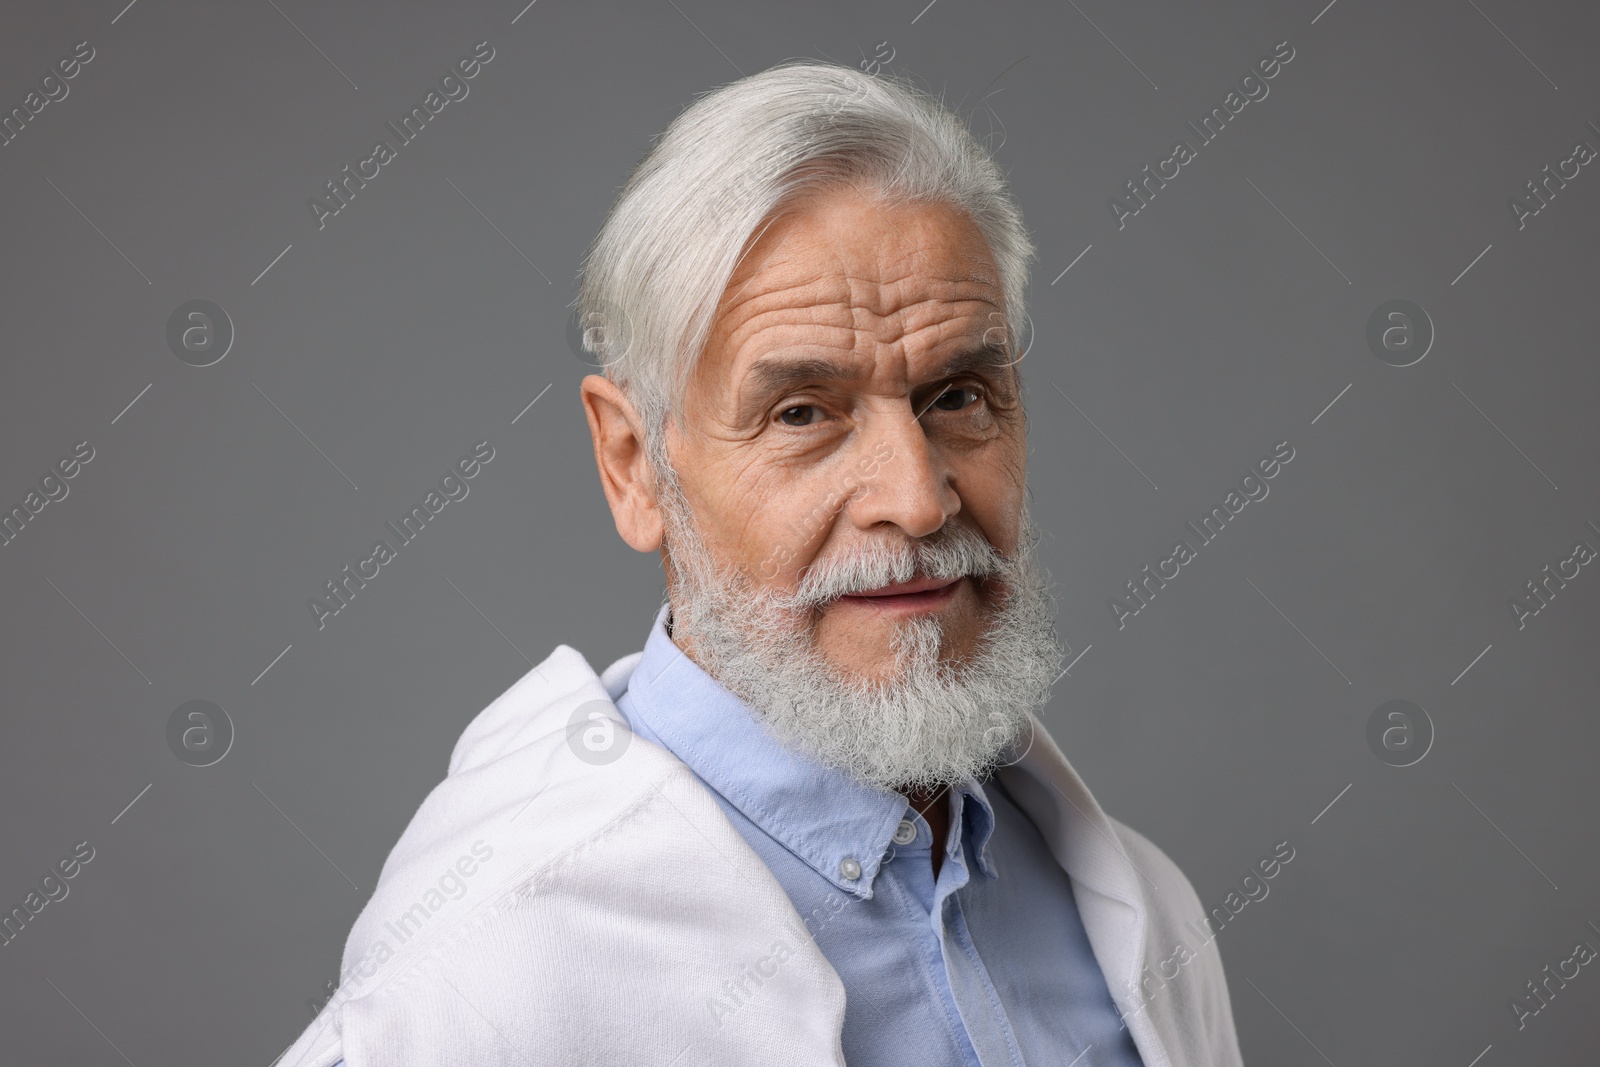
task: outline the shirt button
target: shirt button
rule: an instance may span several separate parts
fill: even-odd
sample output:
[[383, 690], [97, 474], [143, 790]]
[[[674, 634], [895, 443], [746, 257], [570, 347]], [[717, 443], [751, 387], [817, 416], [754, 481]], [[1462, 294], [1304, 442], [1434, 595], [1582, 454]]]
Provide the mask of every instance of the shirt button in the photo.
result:
[[842, 877], [847, 880], [854, 881], [861, 876], [862, 870], [858, 861], [852, 857], [846, 857], [841, 861], [839, 869]]
[[914, 823], [908, 819], [902, 819], [895, 830], [892, 840], [897, 845], [907, 845], [913, 842], [917, 835], [917, 829]]

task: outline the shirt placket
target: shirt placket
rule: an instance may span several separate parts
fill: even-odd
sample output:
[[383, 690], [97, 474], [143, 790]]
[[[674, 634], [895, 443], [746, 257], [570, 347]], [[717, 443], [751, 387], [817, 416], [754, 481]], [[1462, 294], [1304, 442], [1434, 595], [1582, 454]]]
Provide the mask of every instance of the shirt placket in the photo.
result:
[[974, 944], [960, 905], [960, 893], [971, 879], [972, 837], [965, 820], [964, 796], [958, 792], [954, 794], [952, 821], [960, 830], [960, 847], [954, 855], [947, 854], [941, 869], [930, 914], [939, 943], [949, 986], [965, 1031], [982, 1067], [1025, 1067], [1012, 1027]]

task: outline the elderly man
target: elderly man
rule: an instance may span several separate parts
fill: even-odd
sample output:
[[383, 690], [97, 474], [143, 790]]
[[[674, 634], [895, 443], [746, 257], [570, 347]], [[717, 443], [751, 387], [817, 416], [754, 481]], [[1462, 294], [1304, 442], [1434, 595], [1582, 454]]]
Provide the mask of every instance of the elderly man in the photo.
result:
[[953, 114], [911, 86], [832, 65], [791, 62], [709, 93], [674, 121], [628, 181], [586, 260], [579, 310], [605, 371], [580, 386], [602, 487], [623, 541], [662, 556], [668, 593], [641, 650], [598, 673], [563, 645], [474, 720], [455, 747], [449, 771], [402, 835], [346, 945], [341, 989], [282, 1061], [307, 1067], [430, 1064], [1024, 1065], [1223, 1067], [1241, 1062], [1217, 948], [1193, 936], [1203, 911], [1183, 873], [1151, 842], [1104, 814], [1037, 719], [1062, 664], [1025, 495], [1026, 430], [1016, 340], [1032, 246], [998, 168]]

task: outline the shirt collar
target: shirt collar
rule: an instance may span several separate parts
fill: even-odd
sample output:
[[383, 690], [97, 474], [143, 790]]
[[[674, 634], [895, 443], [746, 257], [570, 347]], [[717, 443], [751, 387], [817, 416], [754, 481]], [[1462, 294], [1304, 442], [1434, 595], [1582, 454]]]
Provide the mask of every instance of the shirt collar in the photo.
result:
[[[670, 605], [661, 606], [643, 652], [629, 679], [627, 696], [638, 733], [665, 746], [746, 817], [840, 890], [868, 899], [899, 822], [915, 816], [904, 795], [861, 782], [847, 773], [783, 746], [740, 700], [682, 652], [665, 630]], [[997, 876], [987, 848], [994, 824], [993, 810], [978, 781], [970, 779], [958, 785], [957, 816], [965, 809], [972, 823], [970, 841], [984, 875]], [[952, 834], [958, 849], [969, 818], [952, 819]]]

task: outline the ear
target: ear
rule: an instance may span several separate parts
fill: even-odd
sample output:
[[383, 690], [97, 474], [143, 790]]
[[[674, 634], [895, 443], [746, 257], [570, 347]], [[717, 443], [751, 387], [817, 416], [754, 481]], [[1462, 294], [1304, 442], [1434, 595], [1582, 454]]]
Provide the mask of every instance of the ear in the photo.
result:
[[600, 375], [589, 375], [581, 381], [580, 392], [593, 443], [599, 477], [619, 534], [630, 547], [641, 552], [656, 552], [662, 545], [663, 528], [641, 420], [633, 406], [614, 383]]

